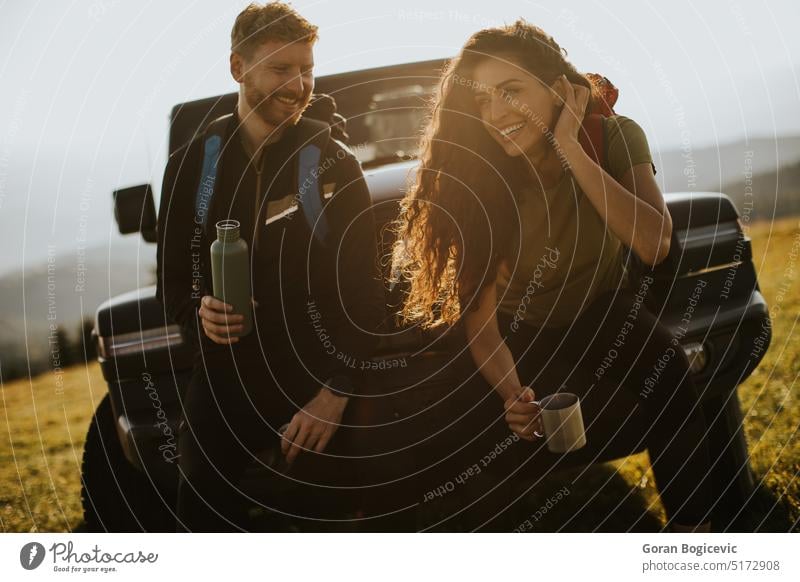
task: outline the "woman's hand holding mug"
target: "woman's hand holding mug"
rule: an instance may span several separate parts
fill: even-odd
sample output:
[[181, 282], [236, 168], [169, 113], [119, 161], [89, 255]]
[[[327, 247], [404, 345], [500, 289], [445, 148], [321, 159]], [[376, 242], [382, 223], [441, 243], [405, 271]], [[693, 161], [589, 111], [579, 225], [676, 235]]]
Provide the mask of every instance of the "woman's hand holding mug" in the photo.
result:
[[523, 386], [505, 402], [505, 418], [511, 430], [521, 438], [528, 441], [545, 439], [550, 452], [561, 454], [579, 450], [587, 444], [586, 435], [579, 395], [561, 390], [537, 400], [531, 387]]
[[506, 412], [505, 418], [509, 428], [521, 438], [528, 441], [533, 441], [540, 437], [543, 433], [540, 415], [541, 410], [539, 406], [535, 401], [535, 394], [533, 390], [530, 386], [523, 386], [520, 391], [505, 402], [504, 407]]

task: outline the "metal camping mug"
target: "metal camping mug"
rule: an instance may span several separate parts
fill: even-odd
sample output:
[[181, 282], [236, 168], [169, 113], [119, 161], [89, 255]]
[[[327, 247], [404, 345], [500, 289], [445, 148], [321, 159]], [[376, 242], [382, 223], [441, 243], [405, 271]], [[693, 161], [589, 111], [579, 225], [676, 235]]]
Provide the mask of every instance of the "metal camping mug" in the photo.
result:
[[559, 392], [531, 402], [539, 406], [541, 411], [539, 416], [543, 425], [544, 434], [534, 431], [534, 435], [539, 438], [545, 438], [549, 451], [557, 453], [564, 453], [577, 450], [586, 445], [586, 439], [579, 398], [576, 394], [567, 392]]

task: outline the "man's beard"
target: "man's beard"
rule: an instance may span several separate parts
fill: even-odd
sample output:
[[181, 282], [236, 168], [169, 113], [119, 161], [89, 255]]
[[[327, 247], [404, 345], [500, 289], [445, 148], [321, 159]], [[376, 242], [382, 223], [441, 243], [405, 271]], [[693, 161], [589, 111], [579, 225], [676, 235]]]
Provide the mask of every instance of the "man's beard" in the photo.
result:
[[311, 99], [310, 94], [305, 97], [294, 112], [288, 115], [285, 112], [277, 110], [282, 106], [276, 106], [273, 98], [279, 96], [283, 96], [291, 98], [296, 98], [295, 94], [277, 91], [268, 95], [256, 87], [246, 85], [244, 94], [246, 101], [251, 109], [262, 121], [271, 126], [276, 127], [283, 127], [296, 124], [302, 115], [302, 113], [308, 105]]

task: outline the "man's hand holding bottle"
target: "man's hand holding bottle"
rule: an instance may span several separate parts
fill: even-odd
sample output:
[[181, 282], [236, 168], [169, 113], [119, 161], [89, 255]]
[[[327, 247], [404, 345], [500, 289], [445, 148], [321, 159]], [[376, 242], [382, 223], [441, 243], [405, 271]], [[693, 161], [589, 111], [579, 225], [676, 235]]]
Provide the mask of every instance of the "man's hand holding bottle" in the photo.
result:
[[[201, 305], [198, 312], [201, 319], [204, 332], [211, 340], [218, 344], [231, 344], [236, 343], [241, 339], [236, 335], [243, 330], [244, 315], [233, 313], [233, 306], [222, 301], [211, 295], [206, 295], [201, 300]], [[258, 302], [253, 299], [253, 305], [258, 308]]]

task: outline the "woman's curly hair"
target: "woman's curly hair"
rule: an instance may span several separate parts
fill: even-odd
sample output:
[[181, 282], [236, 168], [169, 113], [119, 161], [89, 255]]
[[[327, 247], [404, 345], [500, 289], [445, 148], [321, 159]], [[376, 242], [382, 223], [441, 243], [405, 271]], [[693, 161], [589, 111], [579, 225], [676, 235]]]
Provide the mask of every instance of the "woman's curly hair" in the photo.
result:
[[401, 212], [394, 229], [397, 237], [392, 256], [394, 276], [408, 280], [409, 288], [399, 315], [403, 323], [413, 322], [428, 327], [454, 323], [467, 309], [477, 307], [476, 297], [485, 286], [495, 281], [500, 263], [505, 259], [513, 259], [519, 251], [515, 246], [520, 227], [515, 195], [526, 175], [531, 176], [525, 156], [509, 157], [484, 129], [475, 101], [470, 77], [476, 64], [486, 58], [505, 60], [523, 68], [548, 87], [562, 74], [571, 82], [590, 87], [593, 103], [598, 94], [589, 78], [580, 73], [566, 59], [566, 51], [540, 28], [521, 19], [511, 25], [481, 30], [470, 38], [457, 56], [447, 64], [437, 91], [431, 101], [427, 125], [420, 142], [420, 163], [415, 180], [401, 204]]

